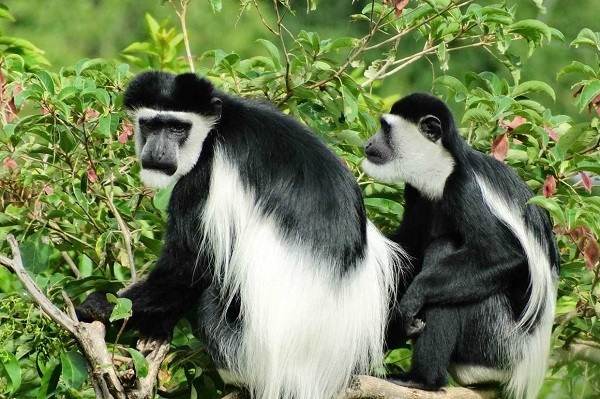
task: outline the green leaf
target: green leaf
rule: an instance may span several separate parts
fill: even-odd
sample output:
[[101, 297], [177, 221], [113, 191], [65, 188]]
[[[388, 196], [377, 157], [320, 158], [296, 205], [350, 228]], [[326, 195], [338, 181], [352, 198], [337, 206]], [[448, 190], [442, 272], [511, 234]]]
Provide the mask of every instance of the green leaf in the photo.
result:
[[115, 305], [109, 318], [110, 321], [113, 322], [117, 320], [125, 319], [131, 316], [132, 303], [130, 299], [122, 297], [117, 297], [111, 293], [107, 294], [107, 298], [110, 302], [115, 304]]
[[265, 39], [257, 39], [257, 42], [261, 43], [267, 50], [269, 53], [278, 71], [282, 69], [282, 65], [278, 48], [271, 42]]
[[552, 34], [552, 30], [544, 23], [538, 20], [532, 19], [525, 19], [511, 24], [508, 28], [509, 31], [520, 35], [528, 41], [533, 41], [539, 44], [543, 38], [546, 38], [548, 41], [551, 40]]
[[600, 80], [595, 80], [586, 84], [580, 94], [578, 98], [579, 110], [581, 112], [586, 109], [591, 102], [598, 96], [600, 95]]
[[54, 94], [54, 82], [51, 76], [47, 71], [43, 70], [37, 72], [36, 75], [47, 92], [51, 94]]
[[21, 384], [22, 378], [22, 374], [17, 359], [13, 353], [6, 351], [2, 351], [0, 354], [0, 364], [2, 367], [0, 370], [0, 375], [4, 374], [8, 379], [8, 386], [11, 394], [14, 394], [19, 388]]
[[140, 352], [133, 348], [126, 348], [132, 358], [136, 372], [136, 376], [142, 378], [147, 376], [149, 371], [148, 364], [147, 360]]
[[341, 37], [343, 38], [338, 38], [334, 40], [323, 48], [322, 51], [324, 52], [331, 51], [335, 51], [341, 49], [353, 47], [357, 45], [358, 43], [358, 39], [351, 37]]
[[156, 192], [153, 199], [153, 204], [161, 213], [166, 220], [167, 213], [167, 209], [170, 198], [174, 185], [174, 184], [169, 186]]
[[456, 101], [462, 101], [467, 97], [468, 91], [464, 84], [458, 79], [452, 76], [448, 75], [444, 75], [435, 79], [432, 84], [435, 91], [439, 93], [442, 87], [446, 88], [449, 92], [449, 94], [453, 96]]
[[342, 85], [341, 88], [344, 104], [344, 112], [343, 110], [345, 120], [349, 123], [353, 122], [356, 118], [358, 114], [358, 105], [357, 100], [355, 97], [346, 86]]
[[556, 100], [555, 93], [551, 86], [544, 82], [535, 80], [530, 81], [526, 81], [516, 86], [512, 91], [512, 95], [515, 97], [526, 94], [526, 93], [535, 92], [546, 94], [554, 100]]
[[107, 292], [115, 292], [122, 288], [123, 284], [119, 282], [109, 280], [105, 277], [101, 276], [89, 276], [82, 279], [66, 282], [63, 288], [70, 297], [75, 297], [91, 290]]
[[209, 0], [213, 13], [220, 13], [222, 9], [222, 0]]
[[85, 358], [76, 350], [72, 350], [66, 353], [61, 353], [62, 377], [67, 386], [80, 390], [87, 378], [87, 370]]
[[41, 234], [37, 234], [27, 238], [20, 246], [21, 255], [25, 268], [33, 275], [41, 274], [48, 269], [50, 256], [52, 255], [53, 247], [43, 242]]
[[80, 90], [73, 86], [65, 86], [59, 93], [56, 97], [58, 101], [62, 101], [70, 97], [71, 97], [77, 93], [81, 91]]
[[482, 108], [469, 108], [464, 114], [461, 123], [465, 124], [471, 121], [477, 121], [483, 123], [488, 123], [493, 120], [492, 114], [489, 111]]
[[553, 198], [547, 198], [543, 196], [535, 196], [528, 201], [529, 204], [537, 205], [548, 210], [551, 215], [556, 222], [560, 224], [565, 224], [565, 214], [561, 205]]
[[589, 123], [581, 123], [572, 126], [566, 133], [561, 136], [558, 142], [555, 146], [551, 151], [554, 156], [559, 160], [563, 160], [570, 151], [571, 147], [575, 145], [575, 143], [583, 137], [585, 132], [589, 129]]
[[359, 132], [352, 130], [345, 129], [345, 130], [340, 131], [337, 135], [343, 142], [353, 146], [360, 147], [364, 146], [364, 141], [360, 136]]
[[120, 119], [118, 115], [114, 114], [102, 115], [98, 120], [98, 127], [99, 131], [103, 136], [107, 137], [111, 136], [115, 132], [118, 127], [118, 123]]
[[81, 73], [88, 69], [96, 69], [105, 65], [106, 65], [107, 61], [105, 59], [97, 58], [95, 59], [83, 59], [79, 61], [78, 62], [75, 66], [75, 71], [77, 75], [81, 75]]
[[12, 22], [16, 22], [16, 20], [10, 13], [7, 6], [3, 4], [0, 3], [0, 19], [6, 19]]
[[56, 390], [58, 384], [62, 369], [60, 363], [51, 366], [46, 369], [41, 380], [41, 381], [37, 396], [37, 399], [45, 399]]
[[581, 74], [588, 78], [594, 78], [598, 77], [596, 71], [590, 66], [578, 61], [572, 61], [572, 63], [565, 67], [560, 70], [557, 74], [557, 78], [558, 78], [565, 74], [572, 73], [576, 73]]
[[571, 42], [571, 45], [577, 47], [580, 45], [588, 45], [596, 48], [600, 50], [600, 33], [594, 32], [588, 28], [583, 28], [579, 33], [576, 39]]

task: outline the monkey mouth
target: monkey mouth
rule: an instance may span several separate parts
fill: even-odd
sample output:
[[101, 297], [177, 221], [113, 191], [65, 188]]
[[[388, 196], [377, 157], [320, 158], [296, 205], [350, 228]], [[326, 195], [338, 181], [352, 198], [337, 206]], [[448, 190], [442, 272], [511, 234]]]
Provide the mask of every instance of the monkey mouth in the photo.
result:
[[164, 175], [172, 176], [177, 170], [177, 165], [170, 163], [163, 163], [157, 162], [147, 161], [142, 163], [142, 168], [146, 170], [166, 174]]
[[369, 148], [365, 150], [366, 157], [368, 161], [374, 164], [379, 165], [386, 163], [382, 153], [378, 150], [370, 148]]

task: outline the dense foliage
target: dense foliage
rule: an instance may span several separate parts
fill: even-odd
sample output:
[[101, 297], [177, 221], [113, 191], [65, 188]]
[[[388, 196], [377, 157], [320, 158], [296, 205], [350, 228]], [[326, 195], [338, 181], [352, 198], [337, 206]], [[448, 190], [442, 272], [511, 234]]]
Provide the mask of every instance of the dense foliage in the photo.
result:
[[[398, 96], [382, 97], [380, 87], [414, 63], [431, 63], [435, 72], [432, 89], [460, 111], [464, 136], [473, 146], [509, 163], [538, 195], [531, 201], [551, 211], [563, 259], [554, 340], [555, 354], [542, 395], [548, 398], [597, 397], [600, 393], [600, 329], [598, 325], [600, 206], [596, 176], [600, 173], [599, 147], [600, 93], [600, 33], [583, 27], [575, 40], [562, 44], [563, 34], [538, 19], [517, 19], [515, 6], [472, 1], [424, 0], [397, 3], [397, 9], [378, 0], [361, 2], [361, 11], [345, 17], [360, 27], [356, 36], [324, 38], [317, 33], [296, 28], [294, 10], [287, 0], [270, 4], [242, 0], [239, 12], [257, 14], [265, 25], [251, 57], [219, 49], [185, 55], [185, 29], [146, 14], [147, 39], [127, 45], [119, 59], [82, 59], [71, 66], [61, 65], [51, 69], [39, 49], [24, 39], [0, 35], [0, 196], [0, 253], [9, 253], [4, 239], [10, 232], [18, 237], [26, 266], [46, 295], [58, 304], [64, 304], [62, 291], [77, 302], [91, 289], [116, 290], [143, 275], [153, 264], [160, 249], [168, 190], [154, 193], [144, 189], [138, 180], [130, 124], [121, 109], [122, 90], [134, 72], [152, 67], [181, 72], [196, 64], [195, 71], [212, 79], [223, 90], [251, 97], [266, 97], [284, 111], [302, 120], [330, 144], [355, 174], [363, 191], [370, 218], [384, 230], [392, 229], [402, 216], [401, 187], [371, 182], [360, 172], [363, 140], [378, 129], [377, 118]], [[86, 381], [86, 366], [72, 339], [44, 317], [23, 292], [16, 278], [0, 267], [0, 376], [0, 391], [11, 397], [94, 397]], [[224, 388], [188, 321], [183, 319], [175, 332], [172, 350], [160, 373], [159, 389], [170, 397], [220, 397]], [[555, 45], [589, 48], [596, 56], [592, 65], [575, 60], [565, 65], [557, 77], [574, 82], [571, 114], [554, 114], [553, 100], [571, 96], [571, 92], [556, 92], [553, 82], [523, 79], [522, 60], [550, 42]], [[446, 72], [451, 58], [470, 57], [475, 48], [486, 51], [494, 62], [494, 71], [473, 71], [457, 77]], [[405, 347], [391, 352], [386, 362], [390, 368], [406, 367], [410, 352]], [[119, 360], [133, 336], [112, 334]], [[218, 20], [221, 0], [209, 0]], [[419, 44], [419, 50], [405, 53], [406, 42]], [[13, 18], [6, 7], [0, 4], [0, 18]], [[308, 8], [326, 7], [313, 0]], [[180, 14], [182, 3], [171, 2]], [[225, 18], [220, 24], [234, 24]]]

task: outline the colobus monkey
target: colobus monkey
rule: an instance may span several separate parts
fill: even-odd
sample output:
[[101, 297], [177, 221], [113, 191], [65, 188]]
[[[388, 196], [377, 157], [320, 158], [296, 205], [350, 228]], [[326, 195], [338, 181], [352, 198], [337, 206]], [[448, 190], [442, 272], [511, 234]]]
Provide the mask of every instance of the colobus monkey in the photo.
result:
[[[305, 126], [266, 103], [236, 97], [217, 91], [209, 81], [192, 74], [176, 75], [155, 71], [139, 74], [126, 89], [124, 103], [134, 119], [136, 151], [142, 166], [141, 178], [148, 186], [163, 187], [173, 183], [163, 249], [150, 275], [119, 294], [133, 301], [133, 315], [126, 323], [148, 337], [169, 336], [176, 322], [193, 307], [198, 308], [198, 331], [217, 365], [244, 384], [254, 399], [330, 399], [345, 387], [353, 373], [367, 373], [382, 363], [385, 328], [399, 264], [397, 245], [386, 239], [367, 221], [360, 191], [354, 178], [341, 161]], [[110, 307], [102, 293], [91, 294], [77, 312], [85, 320], [95, 319], [106, 322]]]
[[413, 337], [412, 370], [389, 378], [402, 385], [435, 390], [447, 384], [448, 371], [458, 383], [465, 385], [500, 383], [509, 397], [535, 399], [545, 375], [556, 298], [559, 255], [547, 211], [526, 202], [534, 195], [516, 173], [503, 163], [474, 150], [460, 137], [451, 112], [444, 102], [427, 94], [415, 93], [396, 102], [389, 113], [381, 116], [381, 130], [366, 143], [363, 168], [368, 175], [385, 182], [405, 182], [405, 210], [401, 226], [393, 237], [411, 256], [416, 275], [397, 304], [389, 334], [393, 341], [400, 334]]

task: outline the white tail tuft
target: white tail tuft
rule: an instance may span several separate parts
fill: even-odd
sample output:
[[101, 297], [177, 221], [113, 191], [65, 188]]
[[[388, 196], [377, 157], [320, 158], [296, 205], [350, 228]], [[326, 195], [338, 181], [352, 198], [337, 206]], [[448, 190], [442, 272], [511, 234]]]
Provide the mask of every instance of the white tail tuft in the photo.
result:
[[513, 339], [517, 342], [512, 350], [515, 354], [515, 365], [510, 379], [505, 389], [511, 398], [520, 399], [534, 399], [543, 383], [550, 349], [551, 330], [554, 316], [556, 296], [556, 279], [552, 271], [548, 254], [548, 248], [542, 245], [532, 232], [525, 226], [523, 214], [515, 211], [514, 207], [509, 206], [508, 201], [486, 183], [484, 179], [476, 175], [476, 179], [482, 193], [483, 198], [492, 213], [511, 230], [520, 243], [526, 255], [530, 277], [529, 298], [522, 315], [515, 325], [515, 334], [509, 339]]

